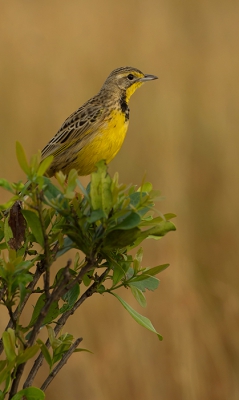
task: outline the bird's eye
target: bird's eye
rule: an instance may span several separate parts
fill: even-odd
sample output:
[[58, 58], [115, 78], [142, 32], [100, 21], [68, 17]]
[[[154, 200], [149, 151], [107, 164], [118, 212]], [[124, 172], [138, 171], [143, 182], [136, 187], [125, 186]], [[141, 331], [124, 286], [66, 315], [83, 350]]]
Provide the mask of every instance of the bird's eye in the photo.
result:
[[134, 79], [134, 75], [132, 74], [130, 74], [126, 77], [130, 80], [133, 80]]

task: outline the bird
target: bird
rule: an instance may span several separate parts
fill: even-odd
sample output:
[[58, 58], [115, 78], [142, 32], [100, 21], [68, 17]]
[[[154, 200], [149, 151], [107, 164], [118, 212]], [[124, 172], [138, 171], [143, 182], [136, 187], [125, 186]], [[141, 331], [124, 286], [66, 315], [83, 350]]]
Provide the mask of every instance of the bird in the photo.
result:
[[139, 69], [131, 67], [120, 67], [112, 71], [97, 94], [86, 102], [66, 119], [56, 134], [43, 149], [41, 153], [41, 161], [52, 154], [53, 160], [45, 174], [49, 177], [54, 176], [57, 172], [61, 171], [67, 176], [71, 169], [75, 169], [79, 176], [85, 176], [94, 172], [96, 163], [102, 160], [109, 164], [119, 151], [124, 141], [129, 123], [129, 101], [133, 93], [144, 83], [152, 80], [159, 79], [154, 75], [146, 74], [142, 73]]

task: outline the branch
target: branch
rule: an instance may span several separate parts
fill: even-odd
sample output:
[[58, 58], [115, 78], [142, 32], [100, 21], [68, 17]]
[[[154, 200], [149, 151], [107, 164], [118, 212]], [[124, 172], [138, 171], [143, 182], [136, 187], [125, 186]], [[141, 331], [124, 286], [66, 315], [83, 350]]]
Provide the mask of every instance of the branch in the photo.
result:
[[46, 302], [39, 315], [34, 326], [30, 337], [27, 344], [28, 347], [32, 346], [34, 343], [37, 335], [41, 327], [43, 321], [47, 314], [52, 303], [59, 300], [65, 291], [65, 288], [70, 278], [69, 269], [69, 268], [71, 264], [71, 260], [68, 260], [67, 264], [66, 265], [62, 279], [59, 283], [55, 288]]
[[97, 281], [92, 284], [84, 293], [75, 304], [72, 309], [64, 313], [61, 317], [57, 322], [57, 324], [54, 330], [55, 334], [56, 336], [65, 324], [69, 317], [75, 313], [75, 312], [87, 298], [91, 296], [95, 293], [98, 288], [99, 285], [104, 281], [110, 270], [109, 266], [102, 274]]
[[7, 307], [10, 318], [10, 321], [8, 321], [12, 323], [11, 324], [15, 331], [16, 329], [16, 321], [14, 317], [14, 314], [11, 308], [11, 306], [8, 306], [6, 303], [6, 307]]
[[[44, 358], [43, 354], [41, 351], [40, 353], [36, 360], [35, 360], [33, 365], [30, 371], [26, 380], [23, 385], [23, 387], [24, 389], [28, 387], [32, 386], [33, 381], [37, 373], [43, 362]], [[50, 342], [48, 338], [45, 344], [48, 349], [50, 346]]]
[[64, 365], [65, 365], [69, 358], [78, 346], [81, 341], [83, 340], [82, 338], [78, 338], [73, 344], [70, 348], [64, 355], [61, 360], [57, 365], [51, 372], [47, 378], [42, 385], [40, 389], [44, 392], [51, 382], [59, 372]]
[[15, 395], [18, 389], [18, 385], [19, 385], [22, 374], [24, 370], [25, 366], [26, 363], [22, 363], [24, 364], [21, 364], [17, 367], [15, 376], [16, 376], [14, 380], [13, 381], [10, 392], [9, 393], [9, 400]]
[[[57, 336], [57, 335], [65, 324], [70, 316], [74, 314], [74, 313], [86, 299], [95, 293], [98, 287], [105, 279], [109, 272], [110, 268], [107, 268], [98, 279], [98, 280], [91, 285], [84, 293], [75, 304], [73, 308], [70, 310], [64, 313], [58, 321], [54, 330], [55, 336]], [[25, 388], [31, 386], [36, 375], [43, 362], [44, 358], [43, 354], [41, 352], [35, 361], [33, 366], [23, 386]], [[48, 338], [45, 344], [48, 349], [50, 346], [50, 342]], [[75, 285], [75, 281], [74, 279], [74, 283]]]

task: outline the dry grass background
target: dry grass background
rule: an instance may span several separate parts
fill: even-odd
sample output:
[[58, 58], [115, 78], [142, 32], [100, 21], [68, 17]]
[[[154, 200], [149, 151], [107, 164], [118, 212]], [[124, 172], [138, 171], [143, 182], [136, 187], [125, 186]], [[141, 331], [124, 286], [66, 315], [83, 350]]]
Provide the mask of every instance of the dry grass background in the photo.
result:
[[[235, 400], [239, 398], [239, 350], [238, 337], [239, 319], [238, 218], [239, 86], [238, 71], [239, 3], [235, 0], [187, 0], [109, 1], [51, 0], [33, 1], [27, 0], [7, 2], [0, 0], [0, 83], [1, 91], [0, 122], [1, 128], [0, 151], [0, 176], [16, 181], [24, 177], [15, 160], [15, 141], [20, 139], [29, 156], [45, 145], [67, 116], [98, 90], [109, 72], [117, 66], [130, 65], [159, 76], [159, 80], [146, 85], [135, 94], [131, 102], [131, 122], [125, 145], [110, 167], [110, 172], [119, 171], [121, 182], [140, 184], [144, 172], [156, 188], [160, 188], [166, 200], [157, 206], [163, 211], [174, 212], [178, 215], [176, 222], [178, 230], [156, 243], [146, 242], [144, 265], [151, 266], [169, 261], [172, 266], [161, 275], [161, 285], [156, 293], [148, 293], [148, 307], [143, 311], [152, 321], [164, 338], [162, 343], [153, 335], [136, 324], [113, 298], [96, 296], [88, 300], [66, 328], [76, 336], [84, 336], [83, 346], [93, 350], [94, 356], [84, 353], [74, 355], [47, 392], [47, 399], [118, 400], [124, 399], [197, 400]], [[128, 292], [123, 297], [139, 310]], [[5, 201], [8, 195], [1, 190], [0, 200]], [[3, 314], [0, 324], [5, 326]]]

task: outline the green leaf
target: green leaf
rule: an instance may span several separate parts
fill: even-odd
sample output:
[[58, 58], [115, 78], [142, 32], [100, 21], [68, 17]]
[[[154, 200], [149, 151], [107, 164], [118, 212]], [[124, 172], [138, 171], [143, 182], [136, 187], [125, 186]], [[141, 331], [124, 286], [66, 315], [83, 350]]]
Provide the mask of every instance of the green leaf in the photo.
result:
[[18, 284], [20, 294], [19, 303], [21, 305], [25, 298], [26, 294], [28, 291], [27, 287], [27, 283], [31, 282], [33, 279], [33, 275], [32, 275], [25, 273], [24, 274], [24, 279], [20, 278], [20, 279], [18, 278], [16, 283]]
[[4, 369], [7, 363], [7, 360], [1, 360], [0, 363], [0, 372]]
[[162, 264], [164, 265], [160, 265], [146, 270], [144, 273], [148, 275], [153, 276], [161, 272], [167, 268], [168, 268], [170, 264]]
[[135, 275], [137, 274], [140, 269], [141, 264], [143, 257], [143, 251], [142, 247], [140, 247], [135, 256], [133, 262], [133, 266]]
[[[78, 177], [77, 171], [75, 169], [71, 169], [73, 170], [70, 170], [67, 181], [67, 184], [66, 197], [73, 192], [73, 194], [76, 186], [76, 182]], [[68, 197], [71, 198], [73, 197]]]
[[83, 348], [78, 348], [73, 351], [75, 352], [89, 352], [87, 353], [95, 354], [93, 352], [87, 349]]
[[6, 190], [12, 193], [15, 193], [15, 190], [13, 190], [12, 185], [5, 179], [0, 179], [0, 187], [2, 187]]
[[83, 277], [83, 284], [87, 287], [91, 284], [92, 280], [93, 271], [88, 271], [90, 272], [86, 272]]
[[161, 239], [161, 238], [169, 232], [171, 231], [175, 231], [176, 229], [175, 225], [172, 222], [168, 221], [162, 221], [162, 222], [155, 226], [151, 228], [141, 232], [138, 236], [138, 237], [133, 246], [130, 247], [133, 248], [137, 246], [144, 240], [147, 238], [151, 238], [157, 240]]
[[56, 302], [55, 300], [51, 305], [46, 316], [43, 321], [42, 325], [45, 325], [50, 323], [56, 319], [60, 313], [57, 300]]
[[110, 292], [110, 293], [118, 299], [123, 306], [129, 313], [136, 322], [142, 326], [156, 334], [158, 336], [159, 340], [162, 340], [163, 338], [155, 329], [149, 319], [143, 316], [137, 312], [128, 304], [119, 296], [117, 294]]
[[161, 237], [167, 234], [168, 232], [176, 230], [176, 228], [174, 224], [172, 222], [168, 221], [162, 221], [157, 225], [144, 232], [145, 234], [146, 232], [148, 237], [153, 237], [158, 238], [156, 237]]
[[16, 153], [18, 161], [19, 164], [23, 171], [24, 171], [28, 176], [30, 172], [30, 168], [28, 163], [27, 160], [25, 152], [21, 144], [17, 140], [16, 145]]
[[131, 267], [129, 267], [127, 271], [126, 277], [126, 281], [129, 281], [134, 275], [134, 269]]
[[0, 376], [0, 384], [4, 382], [5, 383], [5, 387], [4, 391], [8, 390], [8, 387], [11, 382], [11, 378], [12, 372], [15, 366], [15, 359], [14, 361], [8, 362], [6, 368], [1, 371]]
[[92, 173], [91, 177], [90, 194], [91, 202], [93, 210], [103, 210], [107, 216], [108, 215], [113, 205], [112, 195], [111, 190], [111, 185], [112, 181], [110, 177], [107, 172], [107, 168], [104, 159], [96, 164], [97, 168], [97, 171]]
[[13, 196], [10, 200], [0, 205], [0, 210], [7, 210], [13, 206], [15, 202], [19, 199], [18, 196]]
[[162, 215], [162, 217], [160, 216], [153, 218], [150, 216], [148, 218], [144, 218], [141, 223], [140, 226], [155, 226], [163, 221], [165, 221], [164, 217]]
[[44, 183], [44, 185], [46, 185], [44, 192], [45, 197], [49, 200], [56, 199], [61, 200], [59, 199], [64, 199], [63, 193], [61, 192], [59, 188], [54, 185], [49, 178], [45, 177], [43, 177]]
[[131, 229], [138, 226], [138, 225], [141, 221], [141, 217], [137, 213], [133, 212], [123, 220], [120, 224], [116, 225], [115, 229], [126, 230]]
[[[12, 375], [10, 374], [9, 373], [6, 377], [5, 381], [4, 384], [5, 382], [4, 393], [7, 394], [5, 393], [9, 392], [12, 382]], [[15, 365], [12, 364], [14, 363], [9, 363], [7, 368], [8, 372], [12, 372]]]
[[20, 293], [20, 297], [19, 302], [21, 305], [22, 303], [23, 302], [27, 292], [28, 292], [28, 288], [27, 287], [29, 283], [33, 280], [33, 275], [24, 271], [23, 273], [19, 273], [15, 279], [14, 281], [13, 289], [17, 289], [18, 286], [18, 288]]
[[4, 331], [2, 336], [3, 344], [6, 355], [7, 358], [10, 362], [15, 360], [16, 359], [15, 344], [15, 333], [13, 329], [10, 328], [6, 331]]
[[39, 345], [42, 353], [44, 357], [50, 368], [51, 368], [53, 364], [52, 363], [52, 358], [50, 353], [48, 349], [44, 343], [41, 339], [38, 339], [37, 342]]
[[[45, 301], [46, 297], [44, 292], [39, 298], [34, 308], [34, 309], [31, 320], [28, 326], [28, 328], [33, 326], [35, 323], [41, 311], [45, 304]], [[58, 306], [58, 302], [54, 301], [51, 305], [46, 316], [43, 321], [42, 326], [53, 321], [60, 313]]]
[[22, 354], [18, 355], [16, 361], [17, 365], [24, 363], [28, 360], [34, 357], [35, 355], [39, 350], [39, 345], [37, 344], [34, 345], [28, 348], [26, 348]]
[[10, 213], [5, 220], [4, 223], [4, 235], [6, 243], [8, 243], [9, 242], [12, 237], [13, 239], [13, 233], [11, 227], [9, 225], [9, 219]]
[[0, 243], [0, 250], [2, 250], [7, 249], [7, 245], [4, 241], [4, 243]]
[[81, 183], [79, 179], [77, 179], [77, 183], [76, 181], [78, 187], [79, 187], [85, 199], [87, 199], [88, 202], [89, 200], [89, 194], [82, 184]]
[[97, 293], [102, 294], [106, 291], [106, 289], [104, 285], [100, 285], [97, 289]]
[[177, 215], [173, 213], [167, 213], [165, 214], [164, 215], [165, 219], [168, 220], [172, 219], [173, 218], [177, 217]]
[[136, 287], [133, 285], [129, 285], [132, 293], [135, 298], [139, 304], [143, 307], [146, 307], [147, 304], [146, 299], [144, 295], [141, 290]]
[[143, 202], [145, 198], [149, 198], [149, 195], [147, 193], [143, 192], [135, 192], [129, 195], [131, 203], [131, 204], [133, 207], [137, 209]]
[[114, 265], [113, 274], [113, 286], [116, 286], [120, 280], [121, 280], [124, 275], [125, 277], [125, 271], [121, 268], [120, 264], [119, 267], [115, 267]]
[[104, 250], [115, 249], [121, 249], [127, 246], [129, 246], [133, 244], [138, 237], [139, 233], [141, 232], [139, 228], [136, 227], [131, 229], [125, 230], [115, 230], [111, 232], [109, 232], [105, 239], [103, 244], [103, 248]]
[[29, 324], [28, 327], [32, 327], [35, 323], [41, 311], [45, 304], [45, 297], [46, 299], [44, 292], [38, 299], [34, 307], [34, 311], [33, 311], [31, 319]]
[[80, 293], [80, 287], [78, 283], [76, 283], [67, 293], [66, 292], [62, 298], [65, 303], [60, 309], [60, 313], [62, 313], [71, 309], [74, 305]]
[[60, 360], [61, 360], [64, 354], [69, 350], [70, 346], [70, 344], [65, 344], [63, 343], [60, 345], [54, 350], [53, 363], [54, 364]]
[[40, 221], [36, 213], [32, 211], [28, 210], [21, 210], [21, 211], [29, 226], [38, 244], [39, 243], [43, 248], [44, 246], [44, 238]]
[[90, 216], [87, 218], [87, 222], [90, 224], [91, 224], [97, 221], [103, 219], [101, 218], [105, 218], [105, 212], [103, 210], [99, 209], [98, 210], [94, 210], [92, 211]]
[[145, 192], [151, 192], [153, 188], [152, 184], [149, 182], [145, 182], [138, 190], [138, 191]]
[[30, 161], [30, 165], [31, 173], [37, 173], [37, 169], [38, 170], [41, 159], [41, 153], [39, 149], [37, 153], [32, 155]]
[[52, 327], [53, 326], [47, 325], [46, 328], [47, 328], [49, 340], [52, 347], [53, 347], [54, 342], [56, 341], [58, 342], [57, 345], [61, 344], [60, 343], [56, 338], [54, 331]]
[[11, 400], [24, 400], [22, 399], [31, 400], [43, 400], [45, 399], [45, 395], [43, 391], [35, 387], [29, 387], [20, 391], [11, 398]]
[[131, 279], [129, 283], [131, 286], [135, 286], [136, 287], [140, 290], [144, 292], [147, 289], [151, 291], [153, 291], [157, 289], [159, 284], [159, 280], [156, 278], [152, 276], [149, 276], [142, 274], [138, 276], [135, 276], [137, 277]]
[[139, 266], [141, 264], [143, 257], [143, 249], [144, 248], [140, 247], [135, 255], [134, 260], [137, 260], [139, 262]]
[[48, 169], [52, 162], [54, 158], [54, 156], [52, 155], [50, 155], [41, 162], [37, 172], [37, 176], [43, 176]]

